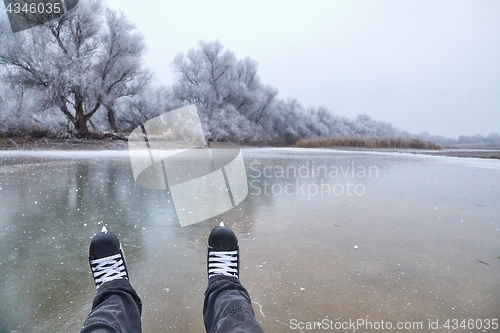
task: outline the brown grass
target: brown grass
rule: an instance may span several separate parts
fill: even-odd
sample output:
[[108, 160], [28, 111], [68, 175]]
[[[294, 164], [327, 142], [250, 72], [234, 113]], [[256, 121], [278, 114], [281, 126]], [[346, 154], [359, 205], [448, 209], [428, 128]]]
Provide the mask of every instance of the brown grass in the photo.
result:
[[388, 138], [366, 137], [324, 137], [322, 138], [301, 139], [295, 143], [294, 147], [301, 148], [316, 148], [339, 147], [375, 148], [411, 149], [440, 150], [441, 146], [434, 142], [415, 138]]

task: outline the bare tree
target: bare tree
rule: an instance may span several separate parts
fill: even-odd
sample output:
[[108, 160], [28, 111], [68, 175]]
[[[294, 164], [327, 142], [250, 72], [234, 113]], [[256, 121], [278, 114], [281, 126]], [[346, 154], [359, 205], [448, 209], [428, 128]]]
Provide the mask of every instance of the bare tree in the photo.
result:
[[116, 120], [115, 104], [118, 99], [124, 97], [133, 97], [149, 84], [152, 77], [152, 73], [141, 69], [141, 56], [144, 50], [143, 36], [135, 32], [136, 28], [131, 22], [129, 22], [123, 13], [117, 13], [108, 9], [106, 15], [106, 26], [109, 32], [102, 36], [104, 51], [103, 59], [101, 66], [102, 78], [106, 89], [102, 103], [106, 107], [108, 120], [112, 130], [116, 132], [118, 131]]
[[231, 51], [227, 50], [223, 53], [223, 47], [218, 41], [209, 43], [201, 41], [198, 49], [190, 49], [185, 56], [183, 53], [176, 56], [172, 64], [176, 78], [176, 82], [173, 87], [175, 95], [180, 100], [196, 104], [202, 106], [209, 113], [222, 105], [227, 94], [227, 88], [226, 84], [231, 73], [235, 69], [236, 63], [236, 59], [234, 55]]
[[125, 110], [128, 112], [119, 112], [118, 122], [122, 130], [130, 131], [148, 120], [164, 113], [178, 108], [183, 106], [182, 103], [174, 98], [172, 91], [162, 86], [158, 86], [151, 84], [143, 89], [136, 95], [132, 98], [125, 98], [118, 100], [115, 106], [117, 110]]
[[173, 87], [175, 97], [183, 102], [198, 104], [205, 131], [209, 138], [224, 140], [230, 139], [241, 141], [246, 137], [256, 141], [272, 137], [264, 131], [263, 123], [268, 120], [274, 111], [275, 98], [278, 92], [276, 89], [262, 84], [257, 74], [257, 62], [249, 58], [238, 60], [231, 51], [225, 50], [218, 41], [208, 42], [201, 41], [198, 47], [190, 49], [186, 54], [179, 54], [172, 63], [176, 77], [176, 81]]
[[56, 20], [35, 28], [14, 34], [5, 29], [0, 32], [0, 64], [7, 66], [8, 72], [6, 77], [8, 81], [42, 92], [43, 102], [47, 107], [56, 106], [73, 126], [77, 135], [90, 136], [88, 125], [91, 119], [101, 107], [107, 107], [108, 119], [111, 129], [116, 130], [114, 103], [118, 98], [135, 95], [149, 80], [150, 75], [141, 68], [142, 58], [145, 48], [143, 37], [137, 30], [123, 15], [104, 8], [100, 0], [89, 0], [82, 3]]

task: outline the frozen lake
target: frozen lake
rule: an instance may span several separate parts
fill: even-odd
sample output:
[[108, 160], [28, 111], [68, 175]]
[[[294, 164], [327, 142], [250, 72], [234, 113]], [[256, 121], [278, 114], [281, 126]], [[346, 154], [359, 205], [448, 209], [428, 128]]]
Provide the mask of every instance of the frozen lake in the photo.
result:
[[[87, 260], [89, 242], [104, 223], [120, 237], [127, 258], [131, 280], [143, 301], [143, 331], [147, 333], [172, 332], [205, 332], [201, 313], [206, 282], [206, 240], [211, 229], [223, 220], [239, 237], [241, 253], [241, 280], [250, 293], [258, 320], [266, 332], [308, 331], [307, 322], [345, 323], [349, 321], [379, 323], [422, 323], [423, 329], [403, 329], [399, 332], [429, 331], [428, 325], [438, 320], [440, 327], [432, 332], [470, 332], [463, 328], [443, 327], [447, 319], [484, 320], [500, 319], [500, 161], [388, 153], [295, 149], [244, 149], [243, 153], [249, 188], [249, 195], [238, 207], [209, 220], [181, 228], [170, 195], [164, 190], [143, 190], [135, 184], [127, 152], [0, 152], [0, 332], [78, 332], [90, 308], [95, 291]], [[356, 332], [376, 331], [361, 325]], [[338, 331], [353, 332], [349, 327]]]

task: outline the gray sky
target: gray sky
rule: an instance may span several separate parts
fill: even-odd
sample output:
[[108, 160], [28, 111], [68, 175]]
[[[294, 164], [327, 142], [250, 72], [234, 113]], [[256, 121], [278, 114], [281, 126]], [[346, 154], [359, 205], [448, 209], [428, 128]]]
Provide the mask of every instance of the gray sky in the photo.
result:
[[279, 98], [295, 98], [306, 107], [326, 106], [335, 114], [352, 118], [364, 112], [374, 119], [390, 122], [397, 127], [416, 133], [427, 131], [433, 134], [455, 137], [462, 134], [470, 135], [500, 132], [500, 1], [471, 0], [465, 1], [417, 0], [338, 1], [326, 0], [297, 1], [291, 0], [209, 0], [157, 1], [107, 0], [110, 7], [121, 10], [136, 24], [146, 37], [148, 46], [147, 66], [155, 71], [158, 81], [171, 86], [174, 78], [170, 65], [175, 55], [197, 45], [199, 40], [210, 41], [217, 39], [239, 58], [250, 57], [259, 62], [259, 75], [262, 81], [279, 89]]

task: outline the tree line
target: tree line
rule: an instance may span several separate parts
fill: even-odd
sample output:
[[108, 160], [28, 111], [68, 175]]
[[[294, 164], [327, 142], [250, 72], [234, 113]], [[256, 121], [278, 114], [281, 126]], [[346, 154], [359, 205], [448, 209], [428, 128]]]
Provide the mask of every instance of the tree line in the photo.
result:
[[325, 107], [307, 108], [294, 99], [284, 100], [278, 98], [278, 90], [261, 82], [256, 61], [247, 57], [239, 59], [217, 41], [207, 42], [202, 41], [195, 47], [176, 56], [171, 65], [175, 78], [172, 88], [155, 84], [153, 73], [143, 66], [143, 57], [146, 49], [144, 39], [137, 27], [126, 18], [124, 14], [108, 8], [99, 0], [87, 0], [59, 18], [35, 28], [14, 34], [10, 32], [8, 20], [0, 20], [0, 131], [4, 135], [41, 135], [91, 137], [93, 133], [112, 132], [128, 132], [149, 119], [182, 106], [192, 104], [197, 106], [207, 140], [243, 143], [291, 144], [302, 138], [356, 136], [385, 137], [411, 137], [410, 133], [397, 129], [388, 123], [373, 120], [366, 114], [350, 119], [335, 115]]

